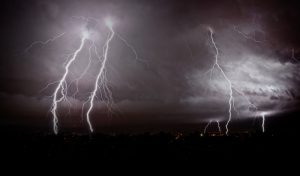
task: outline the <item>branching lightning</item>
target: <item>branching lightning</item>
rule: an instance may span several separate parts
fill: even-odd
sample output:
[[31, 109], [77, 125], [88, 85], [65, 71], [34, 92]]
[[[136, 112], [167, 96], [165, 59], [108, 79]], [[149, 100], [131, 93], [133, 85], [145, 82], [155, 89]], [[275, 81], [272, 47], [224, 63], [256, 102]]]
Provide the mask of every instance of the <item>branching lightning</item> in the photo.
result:
[[90, 46], [88, 52], [89, 50], [89, 55], [88, 59], [89, 61], [86, 67], [83, 72], [79, 75], [80, 76], [76, 78], [73, 82], [75, 82], [76, 90], [73, 95], [74, 99], [76, 96], [78, 92], [79, 94], [79, 87], [78, 89], [79, 82], [87, 73], [90, 68], [92, 61], [92, 53], [91, 49], [94, 47], [95, 47], [94, 41], [93, 44]]
[[[105, 71], [105, 66], [107, 61], [108, 55], [108, 53], [110, 45], [109, 45], [114, 36], [115, 33], [112, 27], [112, 23], [110, 21], [106, 21], [106, 25], [107, 25], [110, 31], [110, 33], [107, 39], [103, 48], [103, 60], [97, 76], [94, 86], [94, 88], [89, 98], [89, 106], [88, 110], [86, 114], [86, 118], [89, 126], [90, 131], [93, 132], [94, 130], [91, 123], [90, 118], [90, 114], [94, 106], [94, 100], [99, 87], [99, 82], [102, 83], [106, 82], [105, 81], [105, 76], [103, 76], [103, 75]], [[111, 95], [111, 92], [109, 91], [109, 95]], [[107, 89], [106, 90], [110, 90], [108, 89]], [[110, 97], [111, 99], [111, 96]]]
[[40, 44], [41, 45], [45, 45], [51, 42], [53, 42], [59, 38], [65, 35], [65, 32], [64, 32], [56, 36], [53, 36], [55, 37], [49, 39], [45, 41], [35, 41], [27, 47], [24, 51], [25, 53], [29, 51], [30, 49], [36, 45]]
[[235, 26], [234, 25], [233, 30], [244, 37], [245, 39], [250, 40], [257, 43], [261, 43], [265, 41], [263, 40], [257, 40], [256, 38], [255, 31], [254, 34], [250, 35], [252, 34], [247, 34], [239, 30], [237, 26]]
[[218, 130], [221, 135], [222, 132], [219, 121], [217, 120], [212, 121], [214, 120], [210, 120], [205, 127], [203, 131], [203, 134], [206, 134], [207, 129], [211, 124], [212, 122], [216, 122], [217, 124]]
[[58, 132], [58, 124], [57, 109], [58, 103], [65, 99], [66, 99], [67, 93], [67, 87], [66, 78], [69, 73], [69, 68], [74, 61], [75, 61], [78, 54], [83, 48], [86, 40], [86, 36], [82, 36], [81, 41], [79, 48], [75, 51], [72, 57], [67, 63], [65, 66], [65, 71], [56, 88], [53, 94], [53, 96], [51, 112], [53, 116], [53, 130], [56, 135]]
[[232, 109], [234, 106], [233, 88], [231, 80], [229, 79], [218, 62], [219, 56], [219, 50], [215, 43], [213, 35], [214, 33], [212, 29], [213, 28], [208, 28], [210, 33], [210, 38], [216, 53], [215, 54], [215, 61], [210, 71], [211, 71], [211, 75], [216, 66], [217, 68], [220, 72], [221, 72], [229, 87], [229, 97], [230, 95], [228, 102], [229, 107], [228, 112], [229, 117], [225, 127], [226, 127], [226, 135], [227, 135], [229, 130], [228, 129], [228, 125], [230, 122], [232, 118]]
[[146, 61], [143, 59], [139, 58], [138, 54], [134, 46], [131, 44], [123, 37], [119, 34], [114, 31], [115, 36], [117, 37], [122, 41], [123, 41], [124, 44], [131, 50], [135, 57], [135, 61], [137, 61], [145, 63], [147, 65], [148, 65], [147, 61]]
[[233, 84], [229, 77], [226, 74], [223, 69], [220, 65], [218, 61], [219, 61], [219, 49], [216, 44], [214, 38], [214, 33], [213, 29], [209, 27], [208, 29], [210, 33], [210, 39], [214, 49], [215, 49], [215, 59], [214, 63], [212, 67], [209, 71], [211, 73], [210, 76], [210, 80], [212, 76], [212, 74], [215, 68], [219, 70], [224, 78], [228, 85], [229, 92], [228, 107], [229, 105], [228, 112], [228, 119], [225, 126], [226, 130], [226, 134], [227, 136], [229, 131], [228, 126], [232, 119], [233, 110], [237, 112], [236, 108], [235, 107], [235, 100], [233, 94], [234, 90], [236, 92], [244, 98], [247, 102], [249, 106], [249, 108], [251, 108], [255, 111], [257, 111], [257, 108], [242, 91], [238, 90]]
[[[255, 14], [252, 19], [252, 24], [254, 27], [254, 31], [249, 33], [246, 33], [240, 30], [239, 31], [239, 27], [235, 25], [233, 26], [233, 30], [242, 36], [247, 40], [250, 40], [257, 43], [262, 43], [266, 41], [265, 34], [266, 33], [256, 26], [258, 25], [256, 21], [256, 20], [258, 16]], [[256, 32], [258, 30], [264, 34], [264, 38], [261, 40], [257, 39]]]
[[[102, 53], [98, 53], [98, 47], [95, 41], [91, 36], [91, 31], [89, 31], [90, 26], [87, 24], [87, 29], [83, 30], [79, 47], [72, 53], [67, 56], [66, 61], [63, 65], [64, 69], [64, 73], [59, 80], [54, 82], [47, 85], [43, 90], [48, 88], [51, 84], [57, 84], [54, 91], [52, 95], [52, 103], [50, 111], [52, 115], [53, 120], [53, 130], [56, 135], [58, 132], [58, 104], [63, 101], [67, 101], [70, 105], [71, 104], [68, 99], [68, 89], [73, 82], [76, 88], [74, 93], [73, 93], [72, 97], [76, 98], [76, 96], [79, 92], [79, 87], [78, 89], [79, 82], [88, 72], [92, 65], [92, 59], [94, 55], [99, 61], [100, 67], [94, 83], [93, 89], [88, 98], [82, 105], [82, 114], [85, 110], [84, 106], [88, 104], [88, 108], [85, 115], [89, 128], [90, 132], [94, 131], [90, 118], [94, 107], [96, 98], [100, 99], [106, 104], [109, 111], [112, 112], [112, 106], [113, 100], [112, 93], [107, 83], [106, 68], [110, 47], [111, 42], [115, 36], [119, 38], [133, 53], [136, 60], [139, 60], [137, 52], [133, 46], [124, 38], [120, 35], [115, 32], [113, 28], [113, 22], [110, 18], [106, 18], [104, 22], [106, 27], [110, 30], [107, 38], [104, 44], [102, 49]], [[75, 62], [79, 54], [83, 49], [89, 43], [88, 54], [88, 62], [85, 68], [78, 77], [74, 80], [68, 85], [66, 80], [70, 73], [70, 69], [71, 65]], [[34, 46], [38, 44], [45, 45], [56, 40], [64, 35], [66, 33], [63, 33], [45, 41], [38, 41], [34, 42], [24, 50], [27, 52]], [[96, 21], [96, 27], [98, 24], [98, 20], [94, 18], [88, 18], [83, 17], [79, 18], [82, 19], [88, 24], [90, 19]], [[99, 91], [99, 98], [97, 95]]]
[[[74, 98], [79, 91], [78, 86], [79, 82], [87, 73], [91, 67], [93, 54], [99, 59], [100, 67], [94, 83], [92, 91], [87, 99], [83, 104], [82, 111], [84, 111], [84, 107], [87, 103], [88, 107], [85, 115], [89, 128], [90, 132], [95, 131], [91, 122], [91, 114], [95, 106], [95, 102], [98, 92], [100, 96], [99, 99], [106, 102], [107, 107], [111, 109], [111, 103], [113, 102], [112, 93], [107, 84], [106, 67], [110, 49], [111, 42], [114, 37], [119, 38], [131, 50], [134, 55], [136, 60], [140, 60], [139, 59], [136, 49], [124, 38], [116, 32], [114, 31], [112, 19], [106, 19], [105, 24], [109, 31], [100, 55], [94, 40], [90, 39], [90, 35], [88, 31], [84, 31], [79, 46], [72, 54], [68, 56], [64, 65], [64, 73], [59, 81], [50, 84], [57, 84], [57, 85], [52, 96], [53, 96], [51, 108], [51, 112], [53, 117], [53, 130], [56, 135], [58, 132], [58, 104], [64, 100], [67, 100], [68, 92], [68, 85], [66, 81], [67, 78], [70, 73], [70, 66], [75, 62], [78, 55], [83, 49], [87, 40], [92, 41], [88, 49], [89, 56], [87, 65], [81, 74], [74, 80], [76, 88], [76, 92], [73, 94]], [[229, 96], [228, 101], [228, 119], [225, 125], [227, 136], [229, 131], [228, 126], [232, 119], [233, 111], [237, 112], [235, 105], [234, 92], [242, 96], [248, 103], [249, 107], [257, 111], [257, 108], [242, 91], [238, 90], [225, 72], [223, 68], [219, 63], [219, 49], [215, 41], [213, 29], [209, 27], [208, 29], [210, 33], [210, 40], [215, 51], [214, 58], [214, 62], [211, 68], [208, 72], [210, 72], [210, 80], [215, 69], [219, 71], [224, 79], [228, 87], [228, 92]], [[66, 34], [62, 33], [45, 41], [36, 41], [24, 50], [27, 52], [36, 45], [45, 45], [56, 40]], [[254, 37], [241, 32], [235, 25], [234, 30], [247, 39], [252, 40], [255, 42], [261, 42]], [[263, 120], [262, 125], [262, 130], [264, 133], [265, 114], [260, 114]], [[210, 121], [204, 128], [204, 133], [206, 133], [208, 127], [214, 121]], [[221, 129], [219, 121], [215, 120], [218, 126], [219, 133], [221, 133]], [[294, 48], [292, 51], [292, 59], [297, 60], [294, 55]], [[88, 21], [88, 17], [83, 19]], [[50, 85], [49, 83], [46, 88]]]

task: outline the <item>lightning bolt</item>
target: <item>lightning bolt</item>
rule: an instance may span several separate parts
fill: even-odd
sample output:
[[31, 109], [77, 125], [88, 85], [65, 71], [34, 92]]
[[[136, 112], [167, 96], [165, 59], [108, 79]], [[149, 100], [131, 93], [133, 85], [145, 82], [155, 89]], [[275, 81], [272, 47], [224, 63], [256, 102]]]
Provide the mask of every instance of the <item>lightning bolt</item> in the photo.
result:
[[147, 65], [148, 67], [148, 62], [144, 59], [142, 59], [139, 57], [137, 52], [134, 46], [131, 44], [123, 37], [118, 33], [117, 34], [114, 30], [115, 34], [116, 38], [117, 37], [122, 41], [123, 41], [124, 44], [131, 50], [135, 57], [135, 61], [140, 61], [138, 62], [143, 63]]
[[[243, 32], [237, 28], [239, 27], [235, 25], [233, 26], [233, 30], [242, 36], [247, 40], [250, 40], [257, 43], [262, 43], [266, 41], [265, 34], [265, 32], [261, 30], [259, 30], [258, 26], [256, 25], [258, 25], [256, 21], [258, 16], [259, 15], [255, 14], [252, 19], [252, 25], [253, 25], [255, 29], [254, 28], [254, 32], [250, 33], [246, 34], [248, 33]], [[256, 31], [258, 30], [264, 34], [264, 39], [260, 40], [257, 40], [256, 35]]]
[[222, 131], [221, 130], [220, 124], [218, 120], [216, 120], [216, 121], [218, 128], [220, 135]]
[[[106, 103], [109, 112], [112, 111], [112, 106], [113, 100], [112, 93], [109, 88], [107, 84], [106, 69], [106, 65], [108, 58], [108, 54], [110, 47], [110, 43], [115, 35], [129, 48], [130, 48], [134, 55], [136, 60], [140, 60], [138, 56], [137, 52], [133, 46], [124, 38], [120, 35], [115, 32], [113, 28], [113, 22], [110, 18], [106, 18], [105, 23], [109, 30], [109, 33], [107, 38], [102, 49], [102, 54], [98, 54], [98, 48], [94, 40], [90, 36], [90, 32], [84, 29], [79, 48], [75, 52], [68, 56], [64, 65], [65, 71], [60, 80], [52, 83], [48, 84], [45, 89], [49, 87], [50, 85], [58, 83], [52, 96], [53, 96], [51, 111], [53, 118], [53, 130], [56, 135], [58, 132], [58, 117], [57, 113], [58, 103], [63, 102], [61, 101], [66, 100], [71, 104], [67, 98], [68, 87], [75, 83], [76, 88], [73, 97], [76, 98], [77, 93], [79, 93], [78, 85], [80, 80], [86, 75], [90, 68], [92, 64], [92, 55], [98, 58], [100, 63], [100, 67], [94, 84], [93, 89], [88, 98], [82, 105], [82, 113], [84, 112], [84, 108], [87, 103], [89, 105], [85, 115], [90, 131], [93, 132], [94, 130], [90, 119], [92, 111], [95, 105], [95, 99], [98, 98], [97, 93], [100, 92], [100, 99], [107, 102]], [[70, 67], [77, 57], [79, 52], [82, 50], [87, 40], [91, 40], [91, 44], [88, 50], [89, 55], [88, 59], [88, 63], [84, 70], [76, 79], [72, 81], [70, 85], [66, 84], [66, 79], [69, 74]], [[31, 44], [26, 50], [28, 50], [37, 44], [46, 44], [55, 40], [63, 35], [64, 33], [48, 40], [44, 42], [42, 41], [37, 41]], [[98, 26], [98, 20], [94, 18], [90, 17], [87, 18], [83, 17], [79, 19], [83, 19], [87, 25], [90, 19], [96, 21]]]
[[[87, 123], [88, 123], [90, 131], [93, 132], [94, 130], [91, 123], [90, 119], [90, 115], [92, 110], [94, 106], [94, 102], [99, 86], [99, 81], [101, 84], [105, 84], [105, 76], [103, 76], [105, 73], [105, 66], [107, 61], [109, 48], [110, 45], [109, 45], [115, 34], [115, 33], [112, 27], [112, 23], [109, 21], [107, 21], [106, 24], [110, 31], [110, 32], [103, 48], [103, 60], [97, 76], [96, 79], [94, 86], [94, 88], [89, 98], [89, 107], [86, 114]], [[110, 97], [111, 97], [111, 93], [108, 88], [104, 85], [107, 89]]]
[[293, 47], [292, 49], [292, 54], [291, 58], [298, 63], [300, 62], [295, 56], [295, 52]]
[[219, 121], [217, 120], [212, 121], [214, 120], [210, 120], [205, 127], [203, 131], [203, 134], [205, 134], [207, 130], [207, 129], [211, 124], [213, 122], [217, 123], [218, 130], [221, 135], [222, 132]]
[[262, 113], [261, 115], [262, 121], [262, 125], [261, 126], [263, 134], [265, 131], [265, 113]]
[[221, 73], [228, 85], [229, 92], [228, 107], [229, 105], [228, 112], [228, 119], [225, 125], [226, 130], [226, 134], [227, 136], [229, 131], [228, 126], [232, 119], [232, 110], [236, 111], [238, 113], [235, 107], [235, 100], [233, 94], [234, 90], [236, 92], [244, 98], [247, 102], [249, 106], [249, 110], [250, 109], [252, 108], [255, 112], [258, 109], [249, 99], [243, 92], [239, 90], [235, 87], [234, 86], [232, 82], [226, 74], [223, 69], [220, 65], [218, 61], [219, 61], [219, 49], [216, 44], [214, 38], [214, 32], [212, 28], [208, 27], [208, 29], [210, 33], [210, 39], [213, 46], [215, 50], [215, 59], [214, 63], [212, 67], [208, 72], [210, 72], [210, 79], [211, 79], [214, 69], [218, 69]]
[[[85, 114], [89, 129], [92, 133], [94, 130], [90, 118], [93, 109], [95, 105], [94, 103], [96, 98], [98, 98], [97, 94], [100, 92], [100, 99], [104, 101], [110, 113], [112, 109], [113, 100], [112, 93], [107, 84], [108, 80], [106, 74], [106, 65], [108, 57], [108, 53], [110, 49], [110, 44], [115, 36], [121, 40], [133, 53], [136, 61], [140, 61], [147, 62], [140, 59], [136, 50], [126, 39], [114, 31], [113, 26], [113, 20], [107, 17], [104, 22], [109, 31], [107, 38], [104, 43], [101, 54], [99, 54], [97, 45], [95, 40], [91, 37], [90, 37], [93, 32], [97, 35], [97, 31], [92, 30], [90, 32], [91, 27], [96, 28], [99, 23], [98, 19], [91, 17], [75, 16], [71, 18], [73, 18], [85, 21], [86, 27], [82, 32], [82, 35], [79, 47], [72, 53], [67, 55], [66, 60], [63, 64], [64, 69], [64, 73], [59, 80], [48, 84], [40, 91], [43, 91], [51, 86], [49, 85], [57, 84], [53, 93], [51, 96], [52, 98], [53, 96], [50, 111], [52, 113], [53, 123], [53, 130], [56, 135], [58, 132], [58, 104], [63, 101], [67, 101], [71, 106], [71, 102], [67, 98], [68, 94], [68, 90], [70, 86], [74, 83], [76, 89], [72, 96], [72, 97], [76, 98], [76, 96], [79, 92], [79, 81], [87, 74], [90, 69], [92, 65], [92, 59], [94, 55], [100, 62], [100, 66], [92, 91], [85, 102], [83, 102], [81, 110], [83, 116], [85, 105], [88, 104], [89, 106]], [[83, 49], [87, 42], [87, 41], [91, 41], [88, 51], [88, 62], [85, 68], [76, 79], [69, 84], [67, 84], [66, 78], [71, 74], [70, 67], [75, 62], [78, 55]], [[64, 32], [45, 41], [36, 41], [30, 44], [23, 52], [27, 52], [31, 49], [36, 45], [45, 45], [58, 39], [65, 35]], [[94, 21], [96, 24], [92, 25]]]
[[53, 42], [59, 38], [65, 35], [65, 32], [64, 32], [60, 34], [59, 33], [56, 37], [55, 35], [54, 37], [49, 39], [45, 41], [35, 41], [28, 46], [24, 51], [26, 53], [30, 51], [30, 49], [31, 49], [36, 45], [40, 44], [41, 45], [45, 45], [51, 42]]
[[264, 40], [260, 41], [262, 40], [257, 40], [256, 38], [255, 31], [253, 35], [249, 34], [247, 34], [239, 30], [237, 26], [235, 26], [234, 25], [233, 30], [244, 37], [245, 39], [250, 40], [257, 43], [261, 43], [265, 41]]
[[205, 127], [203, 131], [204, 135], [205, 134], [208, 127], [212, 122], [211, 120], [210, 120]]
[[225, 73], [222, 68], [219, 64], [218, 62], [219, 56], [219, 51], [218, 47], [217, 47], [213, 37], [214, 33], [212, 29], [212, 28], [209, 27], [208, 29], [210, 33], [210, 38], [216, 53], [215, 54], [215, 61], [211, 69], [211, 75], [215, 67], [221, 72], [229, 87], [229, 97], [230, 95], [228, 102], [229, 107], [228, 112], [228, 117], [229, 115], [228, 121], [227, 121], [225, 126], [226, 128], [226, 135], [228, 135], [228, 126], [232, 118], [232, 107], [234, 107], [234, 101], [232, 83], [231, 81]]
[[[76, 78], [70, 85], [74, 82], [75, 82], [76, 91], [74, 92], [73, 97], [75, 98], [77, 93], [79, 93], [79, 89], [78, 86], [79, 82], [84, 76], [85, 75], [86, 75], [91, 65], [92, 61], [92, 53], [91, 49], [94, 47], [95, 47], [94, 41], [93, 40], [93, 44], [90, 46], [88, 52], [89, 50], [89, 55], [88, 59], [89, 61], [86, 67], [83, 72], [79, 75], [80, 76]], [[95, 49], [96, 51], [96, 48]]]
[[[67, 63], [65, 66], [65, 71], [58, 84], [53, 94], [53, 98], [52, 103], [51, 112], [53, 116], [53, 130], [56, 135], [58, 132], [58, 121], [57, 110], [58, 102], [59, 104], [62, 100], [66, 99], [67, 93], [66, 94], [67, 87], [66, 78], [69, 73], [69, 68], [74, 61], [75, 61], [78, 54], [83, 48], [86, 40], [86, 36], [84, 34], [81, 39], [80, 45], [78, 49], [75, 51], [72, 57]], [[60, 98], [58, 97], [61, 96]]]

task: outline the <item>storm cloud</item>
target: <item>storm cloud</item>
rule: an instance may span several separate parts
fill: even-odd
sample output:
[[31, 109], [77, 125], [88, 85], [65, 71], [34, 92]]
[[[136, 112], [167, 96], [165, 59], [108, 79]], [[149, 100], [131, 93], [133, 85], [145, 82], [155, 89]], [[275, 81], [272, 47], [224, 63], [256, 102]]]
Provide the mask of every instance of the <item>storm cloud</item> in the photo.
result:
[[[115, 37], [111, 44], [107, 69], [108, 85], [113, 94], [114, 106], [117, 115], [109, 120], [111, 125], [120, 123], [128, 124], [139, 123], [145, 126], [149, 123], [159, 124], [186, 123], [200, 123], [215, 119], [226, 121], [228, 117], [228, 108], [229, 88], [225, 79], [217, 69], [209, 72], [214, 63], [215, 50], [210, 39], [209, 27], [214, 30], [214, 39], [220, 52], [218, 61], [234, 85], [235, 109], [233, 119], [252, 118], [259, 112], [267, 112], [273, 114], [299, 109], [299, 85], [300, 81], [299, 64], [300, 59], [299, 52], [299, 11], [295, 1], [276, 2], [272, 1], [261, 2], [257, 0], [241, 1], [237, 0], [221, 1], [182, 1], [160, 0], [148, 1], [144, 0], [108, 1], [79, 1], [67, 0], [31, 1], [6, 1], [1, 7], [2, 35], [0, 69], [1, 86], [0, 103], [3, 108], [0, 112], [3, 123], [9, 121], [16, 123], [21, 120], [29, 123], [51, 123], [51, 117], [47, 113], [51, 106], [51, 97], [57, 81], [61, 77], [66, 57], [78, 47], [80, 42], [80, 30], [84, 28], [97, 31], [96, 38], [100, 49], [107, 35], [107, 29], [98, 23], [108, 16], [115, 21], [114, 30], [134, 47], [138, 55], [137, 60], [131, 49], [120, 38]], [[93, 86], [100, 63], [93, 59], [91, 68], [79, 83], [80, 93], [74, 98], [70, 98], [71, 108], [66, 101], [60, 107], [61, 121], [70, 126], [81, 118], [81, 108]], [[67, 77], [69, 83], [75, 80], [86, 67], [89, 55], [87, 45], [79, 55], [78, 59], [71, 69], [71, 74]], [[104, 102], [97, 101], [92, 119], [98, 126], [108, 119]], [[44, 41], [63, 33], [65, 35], [46, 45], [36, 44], [26, 52], [26, 48], [34, 41]], [[259, 108], [255, 112], [249, 105], [249, 101]], [[85, 18], [97, 19], [86, 24]], [[70, 88], [70, 94], [75, 91], [74, 84]], [[49, 120], [38, 121], [37, 117]]]

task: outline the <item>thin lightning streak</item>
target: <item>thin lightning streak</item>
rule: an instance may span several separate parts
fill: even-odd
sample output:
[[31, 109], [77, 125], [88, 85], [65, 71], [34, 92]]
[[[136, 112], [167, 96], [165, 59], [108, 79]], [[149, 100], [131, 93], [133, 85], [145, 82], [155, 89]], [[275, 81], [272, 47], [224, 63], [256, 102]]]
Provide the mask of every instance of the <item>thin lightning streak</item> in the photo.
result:
[[187, 39], [185, 37], [184, 40], [185, 44], [186, 42], [186, 47], [189, 53], [191, 58], [194, 59], [194, 57], [193, 52]]
[[221, 130], [220, 124], [218, 120], [216, 120], [216, 121], [218, 128], [220, 135], [222, 131]]
[[139, 58], [138, 54], [136, 50], [133, 45], [132, 45], [123, 37], [119, 34], [115, 32], [115, 36], [116, 36], [122, 41], [123, 41], [126, 46], [132, 51], [135, 56], [135, 60], [138, 61], [146, 63], [147, 67], [148, 65], [147, 61], [146, 61], [143, 59]]
[[[213, 121], [212, 120], [210, 120], [205, 127], [203, 131], [204, 135], [206, 133], [207, 129]], [[221, 129], [220, 124], [218, 120], [214, 120], [214, 122], [218, 123], [217, 124], [218, 130], [221, 135], [222, 130], [221, 132]]]
[[49, 39], [45, 41], [36, 41], [29, 45], [24, 51], [26, 53], [27, 52], [33, 47], [38, 44], [43, 45], [45, 45], [51, 42], [53, 42], [57, 39], [61, 37], [65, 34], [65, 32], [60, 34], [56, 36], [54, 36], [54, 37]]
[[293, 47], [292, 51], [292, 55], [291, 58], [298, 63], [300, 62], [295, 56], [294, 49]]
[[[105, 76], [104, 77], [104, 81], [102, 77], [105, 72], [105, 67], [108, 56], [109, 45], [114, 36], [115, 33], [111, 25], [107, 25], [110, 31], [109, 37], [108, 37], [107, 41], [106, 41], [103, 49], [104, 51], [102, 64], [101, 66], [95, 82], [93, 91], [92, 92], [89, 98], [89, 105], [90, 105], [86, 114], [87, 123], [88, 123], [90, 131], [93, 132], [94, 130], [90, 121], [90, 114], [94, 106], [94, 100], [96, 96], [97, 91], [99, 87], [99, 80], [101, 84], [102, 83], [106, 81]], [[107, 87], [106, 91], [108, 89]], [[109, 96], [111, 96], [110, 93]]]
[[239, 90], [234, 87], [232, 88], [245, 99], [249, 105], [249, 110], [255, 111], [256, 113], [255, 117], [256, 115], [257, 117], [257, 113], [258, 107], [250, 101], [250, 100], [243, 92]]
[[229, 88], [229, 93], [230, 97], [228, 101], [229, 106], [228, 113], [229, 117], [227, 122], [226, 123], [225, 128], [226, 126], [226, 135], [228, 135], [228, 126], [232, 118], [232, 109], [234, 100], [233, 95], [233, 88], [231, 80], [229, 79], [218, 62], [219, 52], [219, 50], [215, 43], [213, 35], [214, 33], [212, 29], [213, 28], [208, 28], [210, 32], [210, 35], [211, 41], [213, 45], [216, 52], [215, 55], [215, 62], [212, 67], [211, 72], [212, 73], [216, 66], [222, 74], [224, 78], [228, 84]]
[[115, 33], [116, 36], [125, 43], [126, 46], [131, 49], [135, 56], [135, 59], [138, 60], [138, 55], [135, 49], [126, 39], [119, 35], [120, 34]]
[[257, 108], [249, 99], [243, 92], [239, 90], [234, 87], [233, 88], [236, 92], [242, 96], [243, 96], [243, 99], [244, 97], [250, 106], [251, 107], [255, 108], [257, 111]]
[[235, 31], [241, 35], [246, 39], [249, 40], [251, 40], [257, 43], [261, 43], [265, 41], [263, 41], [257, 40], [254, 32], [254, 36], [249, 35], [251, 34], [246, 34], [243, 32], [237, 29], [239, 28], [236, 26], [234, 26], [233, 29]]
[[91, 47], [90, 45], [88, 52], [89, 50], [89, 56], [88, 60], [89, 60], [88, 64], [84, 70], [79, 76], [78, 78], [74, 80], [76, 88], [76, 90], [73, 95], [74, 99], [76, 95], [79, 91], [78, 85], [80, 80], [81, 80], [88, 71], [91, 65], [92, 60], [90, 59], [92, 59], [92, 55], [91, 50], [94, 46], [94, 42]]
[[261, 125], [262, 129], [263, 134], [265, 131], [265, 114], [263, 112], [261, 116], [262, 118], [262, 127]]
[[204, 135], [205, 134], [208, 127], [211, 123], [213, 121], [210, 120], [205, 127], [203, 131]]
[[60, 81], [54, 81], [56, 82], [49, 83], [43, 88], [38, 92], [40, 93], [44, 91], [50, 87], [50, 86], [59, 82]]
[[[86, 39], [86, 38], [84, 35], [81, 40], [81, 42], [79, 48], [74, 52], [73, 57], [69, 60], [65, 66], [65, 71], [61, 79], [60, 80], [58, 85], [55, 90], [53, 94], [53, 98], [51, 112], [53, 116], [53, 129], [55, 134], [59, 133], [58, 132], [58, 125], [57, 108], [57, 104], [66, 98], [66, 92], [65, 94], [67, 87], [66, 82], [66, 78], [69, 72], [69, 68], [71, 64], [75, 61], [78, 54], [82, 49], [85, 43]], [[62, 97], [60, 99], [58, 96], [59, 93]], [[60, 90], [60, 94], [59, 92]]]

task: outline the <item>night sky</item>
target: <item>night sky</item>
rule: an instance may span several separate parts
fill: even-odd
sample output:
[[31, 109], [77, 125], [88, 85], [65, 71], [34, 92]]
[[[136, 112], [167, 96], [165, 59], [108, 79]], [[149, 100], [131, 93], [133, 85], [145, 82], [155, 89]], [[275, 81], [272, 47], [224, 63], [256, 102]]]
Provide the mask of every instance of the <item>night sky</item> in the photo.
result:
[[[87, 110], [81, 108], [92, 90], [100, 64], [92, 53], [91, 67], [78, 83], [79, 92], [76, 96], [72, 96], [76, 90], [74, 82], [85, 69], [88, 63], [90, 41], [95, 41], [101, 52], [109, 31], [103, 22], [108, 18], [113, 21], [113, 30], [130, 44], [138, 54], [137, 59], [132, 49], [119, 37], [114, 37], [110, 44], [106, 69], [107, 86], [111, 90], [114, 103], [112, 107], [113, 113], [109, 113], [104, 100], [96, 99], [94, 108], [91, 114], [91, 120], [95, 127], [95, 132], [121, 130], [127, 132], [139, 130], [180, 130], [200, 129], [211, 120], [217, 120], [221, 122], [222, 131], [225, 131], [225, 124], [228, 119], [229, 86], [219, 70], [209, 71], [214, 64], [216, 52], [211, 40], [209, 28], [213, 30], [213, 38], [219, 50], [219, 63], [234, 86], [233, 94], [235, 107], [232, 111], [232, 128], [239, 126], [239, 122], [250, 120], [249, 126], [239, 128], [240, 130], [259, 129], [260, 116], [265, 113], [267, 125], [274, 118], [286, 118], [288, 114], [299, 112], [300, 54], [300, 13], [297, 1], [226, 0], [228, 1], [214, 0], [183, 1], [177, 0], [86, 0], [47, 0], [43, 1], [35, 0], [21, 1], [14, 0], [10, 1], [1, 1], [0, 12], [1, 23], [0, 88], [0, 125], [7, 127], [25, 127], [31, 129], [42, 128], [46, 131], [52, 131], [52, 117], [50, 112], [53, 92], [64, 72], [64, 65], [68, 56], [77, 49], [80, 44], [82, 28], [96, 33], [79, 54], [77, 59], [71, 66], [67, 81], [69, 85], [68, 102], [61, 102], [58, 107], [59, 123], [59, 130], [78, 130], [88, 132], [86, 120], [83, 115]], [[64, 35], [44, 45], [38, 43], [27, 49], [34, 41], [46, 41], [60, 34]], [[257, 110], [248, 104], [256, 105]], [[252, 118], [258, 122], [253, 125]]]

